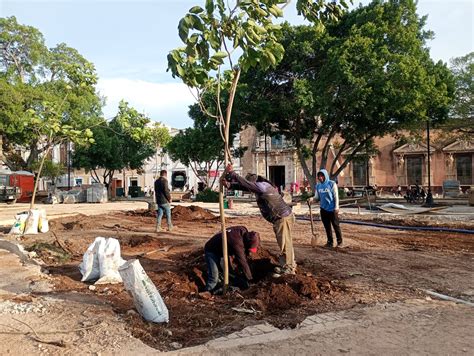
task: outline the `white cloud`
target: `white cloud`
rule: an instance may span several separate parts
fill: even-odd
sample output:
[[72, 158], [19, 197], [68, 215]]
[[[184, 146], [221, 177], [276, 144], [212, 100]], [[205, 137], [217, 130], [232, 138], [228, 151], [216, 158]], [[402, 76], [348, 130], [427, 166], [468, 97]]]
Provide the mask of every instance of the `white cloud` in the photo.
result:
[[170, 126], [180, 128], [191, 126], [192, 122], [187, 115], [188, 110], [188, 106], [194, 103], [195, 99], [184, 84], [180, 83], [154, 83], [141, 80], [134, 80], [123, 78], [111, 78], [109, 79], [100, 79], [97, 86], [100, 94], [106, 97], [106, 105], [104, 108], [104, 113], [107, 118], [113, 117], [117, 112], [118, 108], [118, 104], [122, 99], [128, 102], [130, 106], [147, 115], [152, 119], [156, 121], [160, 121]]

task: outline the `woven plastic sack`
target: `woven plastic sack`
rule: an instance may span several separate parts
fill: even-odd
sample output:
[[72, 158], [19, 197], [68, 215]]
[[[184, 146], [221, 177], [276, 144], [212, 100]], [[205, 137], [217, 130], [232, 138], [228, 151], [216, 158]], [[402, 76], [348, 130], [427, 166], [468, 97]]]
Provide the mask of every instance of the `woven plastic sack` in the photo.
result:
[[146, 273], [137, 259], [136, 259], [125, 262], [119, 269], [121, 275], [126, 289], [132, 296], [134, 301], [135, 307], [145, 320], [157, 323], [168, 322], [169, 318], [169, 312], [161, 296], [156, 287]]
[[104, 237], [97, 237], [92, 244], [90, 244], [83, 257], [83, 262], [79, 266], [80, 271], [83, 277], [82, 277], [81, 281], [88, 281], [97, 280], [100, 276], [100, 271], [99, 260], [98, 255], [104, 251], [106, 240]]

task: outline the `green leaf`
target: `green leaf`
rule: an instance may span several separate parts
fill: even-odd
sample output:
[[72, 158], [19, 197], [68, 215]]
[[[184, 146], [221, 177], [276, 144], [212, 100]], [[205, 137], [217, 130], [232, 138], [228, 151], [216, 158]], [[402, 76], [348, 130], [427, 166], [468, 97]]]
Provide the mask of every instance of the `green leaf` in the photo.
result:
[[189, 31], [189, 27], [186, 20], [186, 16], [185, 18], [181, 19], [178, 25], [178, 30], [180, 39], [185, 43], [188, 36]]
[[222, 51], [220, 51], [216, 52], [213, 56], [213, 57], [220, 58], [224, 58], [228, 57], [228, 54], [226, 52]]
[[193, 7], [188, 11], [191, 13], [195, 14], [199, 14], [203, 12], [204, 10], [199, 6], [195, 6]]
[[206, 2], [205, 6], [206, 10], [209, 15], [213, 13], [214, 11], [214, 1], [212, 0], [206, 0]]

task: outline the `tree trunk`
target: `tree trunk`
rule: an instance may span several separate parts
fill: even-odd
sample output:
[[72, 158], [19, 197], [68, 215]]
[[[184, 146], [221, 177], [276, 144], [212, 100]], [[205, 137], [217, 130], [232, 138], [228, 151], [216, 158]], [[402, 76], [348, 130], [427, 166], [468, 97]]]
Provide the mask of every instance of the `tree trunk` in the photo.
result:
[[316, 183], [315, 176], [312, 175], [303, 156], [301, 142], [299, 138], [296, 139], [296, 144], [297, 154], [304, 173], [308, 180], [311, 186], [311, 189], [313, 189]]
[[44, 154], [41, 160], [40, 166], [38, 170], [37, 178], [35, 182], [34, 189], [31, 200], [30, 205], [30, 210], [33, 209], [34, 209], [35, 201], [36, 194], [39, 182], [41, 175], [42, 170], [45, 160], [46, 159], [50, 149], [50, 147], [48, 147], [44, 153]]
[[[225, 219], [224, 210], [224, 187], [221, 179], [220, 181], [219, 198], [219, 206], [221, 226], [222, 236], [222, 243], [224, 263], [224, 285], [223, 290], [225, 294], [229, 283], [229, 266], [228, 255], [227, 240]], [[235, 95], [237, 89], [237, 85], [240, 77], [240, 69], [233, 73], [235, 74], [232, 85], [229, 98], [229, 102], [226, 111], [224, 139], [224, 160], [225, 168], [230, 162], [229, 140], [230, 122], [231, 116], [233, 103]]]

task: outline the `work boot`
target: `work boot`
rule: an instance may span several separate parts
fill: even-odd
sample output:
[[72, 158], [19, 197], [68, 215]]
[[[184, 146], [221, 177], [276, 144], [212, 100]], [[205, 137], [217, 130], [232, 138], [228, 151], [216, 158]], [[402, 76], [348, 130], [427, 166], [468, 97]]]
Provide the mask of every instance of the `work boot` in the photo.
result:
[[327, 242], [324, 247], [324, 248], [331, 249], [333, 248], [333, 243], [331, 242]]
[[343, 241], [341, 241], [337, 243], [337, 248], [341, 248], [345, 247], [345, 243], [344, 245]]
[[168, 231], [170, 232], [176, 229], [175, 228], [174, 226], [173, 226], [168, 226]]
[[161, 232], [162, 230], [161, 226], [157, 225], [156, 228], [156, 232]]
[[276, 272], [272, 274], [273, 279], [274, 278], [278, 278], [284, 275], [292, 275], [296, 274], [295, 270], [292, 269], [288, 267], [280, 268], [282, 267], [275, 267], [274, 271]]

